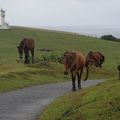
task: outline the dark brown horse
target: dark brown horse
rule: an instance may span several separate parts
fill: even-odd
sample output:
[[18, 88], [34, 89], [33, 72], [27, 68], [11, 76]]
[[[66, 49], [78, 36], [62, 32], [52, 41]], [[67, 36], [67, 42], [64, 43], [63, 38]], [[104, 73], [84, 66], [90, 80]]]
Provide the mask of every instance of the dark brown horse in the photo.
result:
[[34, 63], [34, 53], [35, 43], [33, 39], [31, 38], [24, 38], [21, 42], [17, 48], [18, 48], [19, 56], [20, 54], [20, 59], [22, 59], [23, 53], [24, 50], [25, 58], [24, 64], [25, 62], [25, 64], [29, 64], [30, 63], [29, 56], [29, 51], [31, 51], [32, 57], [32, 63]]
[[81, 53], [73, 51], [69, 51], [71, 52], [65, 52], [64, 55], [64, 65], [65, 69], [64, 74], [68, 74], [69, 71], [71, 73], [72, 81], [72, 90], [76, 90], [75, 80], [77, 75], [78, 81], [78, 88], [81, 89], [81, 77], [85, 66], [86, 68], [87, 73], [85, 79], [86, 80], [87, 80], [89, 71], [88, 70], [88, 64], [86, 62], [86, 57]]
[[102, 65], [103, 61], [104, 63], [105, 58], [103, 54], [99, 52], [96, 52], [90, 51], [87, 56], [87, 62], [91, 65], [95, 65], [96, 67], [100, 67], [101, 69]]

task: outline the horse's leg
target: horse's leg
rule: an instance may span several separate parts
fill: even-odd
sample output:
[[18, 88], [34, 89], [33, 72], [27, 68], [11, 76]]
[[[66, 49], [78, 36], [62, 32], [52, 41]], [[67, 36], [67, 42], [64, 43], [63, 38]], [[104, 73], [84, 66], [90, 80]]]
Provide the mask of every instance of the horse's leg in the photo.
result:
[[24, 64], [27, 64], [27, 57], [25, 52], [25, 57]]
[[29, 51], [28, 49], [27, 56], [27, 63], [30, 64], [29, 52]]
[[32, 57], [32, 62], [34, 65], [34, 47], [31, 51]]
[[78, 70], [77, 74], [78, 82], [78, 88], [81, 89], [80, 77], [80, 74]]
[[26, 50], [24, 50], [25, 57], [24, 64], [27, 64], [27, 61]]
[[25, 62], [23, 63], [28, 64], [29, 64], [29, 50], [25, 50], [24, 53], [25, 51]]
[[78, 88], [81, 89], [81, 78], [83, 71], [83, 69], [81, 69], [81, 70], [77, 72], [78, 82]]
[[73, 71], [71, 73], [72, 77], [71, 75], [72, 79], [72, 90], [75, 91], [76, 91], [75, 78], [76, 80], [76, 73], [77, 72]]

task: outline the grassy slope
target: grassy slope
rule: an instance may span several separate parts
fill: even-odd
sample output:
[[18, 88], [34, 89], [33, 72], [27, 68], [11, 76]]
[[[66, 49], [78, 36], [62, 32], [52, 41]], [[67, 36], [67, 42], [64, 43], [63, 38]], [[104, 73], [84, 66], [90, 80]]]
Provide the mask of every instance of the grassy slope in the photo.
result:
[[110, 80], [106, 82], [90, 88], [84, 89], [80, 91], [70, 93], [60, 98], [59, 98], [50, 105], [43, 113], [40, 120], [119, 120], [120, 118], [120, 81], [116, 80]]
[[29, 66], [21, 64], [16, 64], [16, 59], [18, 59], [18, 55], [16, 47], [18, 45], [22, 38], [27, 37], [31, 37], [35, 39], [36, 43], [36, 49], [35, 53], [36, 57], [39, 57], [43, 54], [38, 50], [41, 48], [50, 48], [54, 49], [56, 54], [63, 54], [64, 51], [69, 50], [79, 50], [85, 53], [91, 50], [96, 50], [100, 51], [105, 55], [106, 59], [104, 65], [102, 69], [98, 69], [94, 68], [90, 73], [90, 78], [114, 78], [104, 83], [92, 88], [88, 88], [87, 90], [78, 91], [74, 93], [71, 93], [57, 100], [49, 106], [42, 115], [41, 120], [93, 120], [93, 119], [97, 120], [101, 119], [106, 120], [106, 119], [113, 120], [118, 120], [119, 116], [120, 106], [120, 96], [119, 98], [120, 90], [120, 82], [114, 79], [117, 77], [117, 71], [116, 67], [120, 60], [119, 54], [120, 52], [120, 43], [116, 42], [100, 40], [96, 38], [82, 36], [64, 33], [31, 29], [27, 28], [16, 28], [8, 30], [0, 30], [0, 46], [1, 44], [0, 51], [0, 91], [6, 91], [20, 88], [37, 84], [41, 84], [45, 83], [56, 82], [66, 80], [66, 78], [63, 74], [63, 65], [52, 63], [48, 66], [34, 65], [29, 65]]
[[101, 40], [96, 38], [81, 36], [72, 34], [64, 33], [34, 29], [26, 28], [12, 28], [14, 29], [6, 30], [0, 30], [0, 46], [1, 44], [0, 51], [0, 91], [4, 91], [14, 89], [21, 88], [27, 86], [34, 85], [32, 84], [49, 83], [53, 81], [55, 81], [54, 82], [66, 80], [66, 78], [63, 74], [63, 69], [64, 71], [63, 65], [53, 63], [48, 66], [40, 66], [36, 67], [37, 65], [33, 66], [33, 67], [20, 64], [17, 64], [16, 61], [18, 58], [17, 48], [16, 47], [24, 37], [30, 37], [34, 38], [36, 42], [36, 46], [35, 55], [36, 57], [40, 57], [43, 53], [42, 53], [38, 50], [41, 48], [50, 48], [54, 49], [54, 52], [58, 54], [63, 54], [64, 51], [69, 50], [79, 50], [83, 52], [84, 53], [86, 53], [91, 50], [97, 50], [102, 52], [106, 57], [106, 61], [105, 61], [103, 69], [98, 69], [94, 68], [90, 74], [90, 79], [95, 78], [93, 79], [100, 78], [107, 78], [117, 76], [117, 72], [116, 67], [118, 63], [120, 60], [119, 55], [120, 47], [120, 43], [116, 42], [108, 41]]
[[28, 66], [22, 65], [1, 65], [0, 74], [0, 92], [5, 91], [21, 88], [30, 86], [40, 84], [55, 82], [60, 82], [68, 80], [66, 79], [68, 78], [64, 77], [62, 69], [64, 69], [62, 68], [64, 67], [59, 64], [52, 63], [47, 66], [37, 64], [35, 65], [26, 65]]
[[56, 53], [62, 54], [64, 51], [69, 50], [79, 50], [84, 52], [85, 53], [86, 53], [91, 50], [97, 50], [102, 52], [106, 57], [106, 63], [108, 63], [104, 65], [108, 66], [112, 64], [114, 67], [114, 64], [112, 63], [120, 61], [119, 54], [120, 47], [120, 43], [116, 42], [108, 41], [101, 40], [96, 38], [82, 36], [70, 34], [65, 33], [53, 32], [48, 31], [38, 30], [23, 28], [15, 28], [13, 29], [0, 31], [0, 46], [1, 44], [0, 51], [0, 63], [13, 63], [17, 62], [15, 61], [18, 57], [18, 55], [16, 47], [19, 43], [24, 37], [31, 37], [35, 39], [36, 43], [36, 56], [40, 56], [41, 52], [37, 49], [42, 48], [52, 48], [54, 49]]

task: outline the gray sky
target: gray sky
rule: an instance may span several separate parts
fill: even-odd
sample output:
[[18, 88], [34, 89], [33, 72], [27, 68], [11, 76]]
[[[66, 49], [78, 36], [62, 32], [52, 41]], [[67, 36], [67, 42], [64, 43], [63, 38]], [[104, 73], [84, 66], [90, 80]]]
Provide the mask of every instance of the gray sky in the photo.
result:
[[6, 10], [6, 21], [10, 24], [14, 25], [31, 26], [62, 26], [81, 25], [120, 25], [120, 0], [0, 0], [0, 8], [2, 8]]

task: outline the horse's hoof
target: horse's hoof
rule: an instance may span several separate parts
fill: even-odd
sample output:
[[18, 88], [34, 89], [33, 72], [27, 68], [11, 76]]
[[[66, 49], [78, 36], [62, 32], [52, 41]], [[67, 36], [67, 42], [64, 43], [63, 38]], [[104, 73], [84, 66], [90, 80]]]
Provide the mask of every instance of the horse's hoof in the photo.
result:
[[88, 80], [86, 79], [82, 80], [85, 82]]
[[78, 89], [81, 89], [81, 87], [78, 87]]
[[73, 86], [72, 91], [76, 91], [76, 88], [74, 87]]
[[65, 71], [64, 74], [67, 75], [68, 75], [68, 72]]

